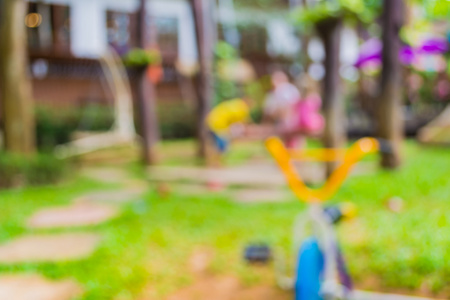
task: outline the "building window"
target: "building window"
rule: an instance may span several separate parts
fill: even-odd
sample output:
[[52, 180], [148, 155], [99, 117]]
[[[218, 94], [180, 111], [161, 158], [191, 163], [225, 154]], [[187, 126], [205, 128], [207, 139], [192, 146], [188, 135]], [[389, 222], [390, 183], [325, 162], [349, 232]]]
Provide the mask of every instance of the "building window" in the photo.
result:
[[59, 52], [68, 52], [70, 48], [70, 26], [69, 7], [58, 5], [51, 5], [40, 3], [29, 3], [28, 13], [25, 18], [25, 23], [28, 28], [28, 43], [31, 50], [50, 52], [54, 51]]
[[154, 19], [157, 35], [157, 41], [158, 45], [164, 56], [168, 56], [173, 58], [177, 57], [178, 53], [178, 18], [171, 18], [155, 17]]
[[130, 15], [126, 13], [116, 12], [107, 12], [107, 34], [108, 44], [116, 50], [119, 54], [123, 54], [127, 52], [131, 48], [130, 27], [131, 20], [130, 19]]

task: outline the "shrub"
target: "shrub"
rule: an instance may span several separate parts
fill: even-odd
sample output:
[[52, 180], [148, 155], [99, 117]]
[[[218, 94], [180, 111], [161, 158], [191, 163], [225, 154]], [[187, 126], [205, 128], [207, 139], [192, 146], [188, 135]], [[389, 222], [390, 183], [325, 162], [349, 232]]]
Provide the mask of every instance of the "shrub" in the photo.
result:
[[46, 107], [39, 107], [36, 112], [36, 139], [39, 150], [50, 150], [56, 145], [68, 142], [73, 131], [76, 130], [79, 119], [76, 111], [72, 110], [61, 110], [56, 113], [56, 111]]
[[175, 103], [166, 103], [158, 105], [158, 117], [161, 135], [163, 139], [176, 139], [193, 137], [195, 134], [195, 129], [196, 123], [195, 116], [195, 112], [193, 107], [183, 103], [177, 102]]
[[[114, 116], [112, 107], [101, 105], [91, 105], [83, 108], [61, 109], [57, 111], [53, 108], [44, 106], [39, 107], [36, 112], [36, 137], [39, 150], [45, 152], [52, 151], [55, 146], [69, 142], [72, 136], [75, 131], [105, 131], [110, 130], [114, 122]], [[195, 128], [196, 124], [194, 106], [181, 102], [171, 102], [167, 103], [158, 103], [158, 117], [162, 139], [173, 139], [194, 137], [195, 133]], [[139, 127], [140, 123], [136, 120], [136, 127]]]
[[67, 162], [56, 159], [52, 156], [44, 154], [39, 154], [32, 156], [26, 156], [2, 152], [0, 155], [0, 188], [4, 188], [27, 185], [42, 185], [55, 183], [62, 179], [66, 173], [67, 167]]
[[52, 150], [57, 145], [69, 142], [73, 133], [78, 130], [91, 131], [105, 131], [110, 129], [113, 124], [114, 117], [112, 108], [100, 105], [89, 105], [83, 108], [59, 109], [57, 111], [53, 108], [44, 106], [38, 107], [36, 111], [36, 137], [38, 148], [43, 151]]

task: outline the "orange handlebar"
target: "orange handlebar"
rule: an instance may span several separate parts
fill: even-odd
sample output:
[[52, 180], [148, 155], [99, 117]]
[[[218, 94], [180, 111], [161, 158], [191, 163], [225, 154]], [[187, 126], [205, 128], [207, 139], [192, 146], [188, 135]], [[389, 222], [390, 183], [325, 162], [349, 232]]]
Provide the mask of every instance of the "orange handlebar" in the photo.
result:
[[[270, 153], [274, 157], [285, 176], [290, 187], [299, 199], [308, 202], [318, 202], [327, 200], [335, 194], [349, 173], [353, 165], [363, 158], [367, 154], [378, 152], [380, 148], [379, 142], [373, 138], [363, 138], [357, 141], [352, 147], [347, 150], [339, 149], [328, 149], [290, 150], [286, 149], [283, 143], [279, 138], [272, 137], [266, 140], [266, 146]], [[291, 160], [324, 161], [342, 161], [341, 165], [334, 171], [322, 187], [318, 189], [311, 189], [306, 185], [296, 171]]]

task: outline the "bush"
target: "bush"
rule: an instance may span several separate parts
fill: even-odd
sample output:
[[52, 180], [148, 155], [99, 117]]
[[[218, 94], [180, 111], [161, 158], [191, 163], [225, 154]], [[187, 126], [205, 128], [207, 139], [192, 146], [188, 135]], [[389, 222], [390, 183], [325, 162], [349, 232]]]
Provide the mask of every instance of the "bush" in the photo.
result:
[[[114, 122], [114, 113], [112, 107], [101, 105], [91, 105], [82, 108], [62, 109], [57, 111], [53, 108], [44, 106], [39, 107], [36, 112], [36, 136], [38, 149], [45, 152], [52, 151], [55, 146], [69, 142], [72, 136], [75, 131], [105, 131], [110, 130]], [[194, 107], [181, 102], [172, 102], [168, 103], [158, 103], [158, 117], [162, 139], [168, 139], [189, 138], [195, 136], [195, 128], [196, 124]], [[136, 126], [139, 127], [139, 122], [136, 122]]]
[[39, 155], [34, 157], [26, 167], [25, 165], [25, 175], [26, 183], [30, 185], [42, 185], [50, 183], [55, 183], [59, 181], [63, 177], [64, 177], [67, 166], [65, 162], [57, 159], [52, 156], [46, 155]]
[[0, 155], [0, 188], [28, 185], [42, 185], [55, 183], [61, 180], [64, 176], [66, 174], [67, 166], [66, 162], [59, 160], [52, 156], [43, 154], [38, 154], [30, 157], [21, 155], [6, 153], [2, 152]]
[[73, 131], [76, 130], [79, 119], [77, 112], [73, 110], [61, 110], [57, 113], [50, 108], [43, 107], [39, 107], [36, 112], [36, 139], [39, 150], [50, 150], [56, 145], [68, 142]]
[[78, 130], [93, 131], [105, 131], [110, 129], [113, 124], [114, 118], [113, 111], [110, 107], [98, 105], [90, 105], [83, 108], [59, 109], [57, 112], [54, 108], [42, 106], [36, 110], [36, 137], [38, 148], [43, 151], [51, 150], [57, 145], [69, 142], [73, 133]]
[[189, 138], [195, 136], [195, 128], [196, 124], [195, 115], [195, 111], [193, 107], [183, 103], [177, 102], [175, 103], [166, 103], [158, 105], [158, 117], [161, 135], [163, 139], [174, 139]]

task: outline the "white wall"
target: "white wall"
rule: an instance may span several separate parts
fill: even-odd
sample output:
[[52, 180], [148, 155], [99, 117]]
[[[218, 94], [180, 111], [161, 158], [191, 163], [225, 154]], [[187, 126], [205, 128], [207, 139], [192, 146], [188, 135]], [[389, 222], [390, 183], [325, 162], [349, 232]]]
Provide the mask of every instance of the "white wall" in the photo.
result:
[[[129, 12], [133, 12], [138, 8], [139, 4], [139, 0], [91, 0], [91, 2], [96, 2], [103, 7], [113, 10]], [[83, 0], [39, 0], [40, 3], [58, 4], [71, 6], [79, 2], [83, 2]], [[37, 2], [37, 0], [29, 0], [29, 2]]]
[[[139, 0], [41, 0], [42, 3], [60, 4], [70, 6], [71, 26], [71, 50], [75, 56], [80, 57], [97, 58], [107, 49], [107, 42], [106, 10], [111, 10], [127, 12], [133, 12], [137, 10], [139, 6]], [[198, 58], [196, 42], [194, 22], [191, 9], [189, 3], [184, 0], [148, 0], [148, 14], [160, 17], [176, 18], [178, 21], [178, 27], [179, 61], [188, 64], [195, 63]], [[29, 0], [34, 3], [37, 0]]]
[[[112, 10], [128, 12], [132, 12], [136, 10], [139, 4], [138, 0], [44, 0], [40, 3], [58, 4], [70, 6], [71, 38], [71, 50], [74, 56], [85, 58], [98, 58], [105, 52], [108, 46], [107, 35], [106, 10]], [[31, 2], [36, 2], [36, 0], [31, 0]]]
[[107, 40], [106, 17], [105, 9], [100, 1], [84, 0], [78, 0], [70, 5], [71, 31], [71, 50], [74, 55], [78, 57], [97, 58], [101, 56], [107, 49]]
[[275, 19], [268, 22], [266, 26], [268, 34], [268, 40], [267, 49], [270, 54], [274, 56], [281, 55], [292, 57], [298, 54], [301, 48], [301, 42], [295, 34], [293, 26], [284, 20]]
[[195, 26], [191, 8], [187, 1], [150, 0], [148, 8], [149, 15], [160, 17], [175, 18], [178, 20], [178, 29], [179, 61], [188, 65], [197, 62], [198, 56], [196, 43]]

